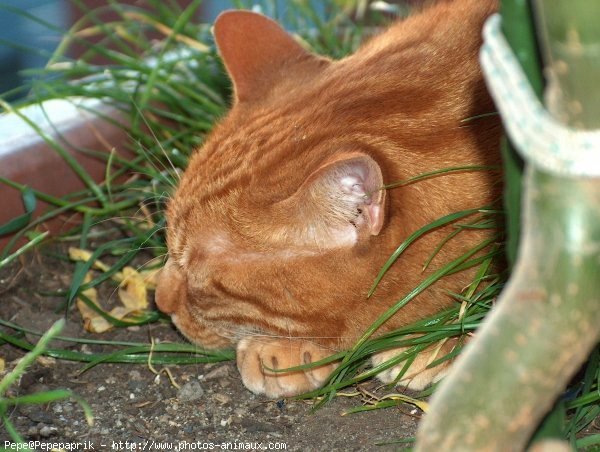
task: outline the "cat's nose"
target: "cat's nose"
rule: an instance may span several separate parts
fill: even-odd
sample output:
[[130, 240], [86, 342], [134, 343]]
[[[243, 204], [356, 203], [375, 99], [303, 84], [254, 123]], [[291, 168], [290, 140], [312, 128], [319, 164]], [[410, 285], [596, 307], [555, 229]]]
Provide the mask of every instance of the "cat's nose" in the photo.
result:
[[171, 314], [175, 312], [180, 301], [179, 300], [185, 280], [181, 272], [168, 262], [161, 271], [159, 275], [155, 295], [155, 301], [158, 308], [160, 310], [166, 314]]

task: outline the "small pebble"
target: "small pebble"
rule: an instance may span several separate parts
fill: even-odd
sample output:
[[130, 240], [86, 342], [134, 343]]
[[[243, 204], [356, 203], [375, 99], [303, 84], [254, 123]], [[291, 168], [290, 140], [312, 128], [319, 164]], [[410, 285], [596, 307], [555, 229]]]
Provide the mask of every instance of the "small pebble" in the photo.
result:
[[220, 426], [223, 427], [224, 427], [230, 424], [232, 420], [232, 418], [230, 417], [226, 419], [222, 419], [220, 422]]
[[223, 378], [229, 376], [229, 368], [226, 364], [221, 366], [217, 367], [205, 375], [203, 379], [206, 380], [214, 379], [219, 378]]
[[240, 407], [239, 408], [235, 408], [234, 413], [236, 416], [241, 417], [245, 416], [248, 414], [248, 410], [246, 408]]
[[230, 403], [232, 398], [225, 394], [218, 393], [213, 396], [216, 401], [224, 405]]
[[204, 394], [204, 390], [198, 381], [190, 381], [182, 386], [179, 390], [177, 396], [178, 399], [183, 402], [189, 402], [199, 400]]
[[56, 434], [58, 432], [57, 431], [56, 427], [52, 427], [46, 425], [39, 429], [39, 435], [44, 438], [47, 438]]

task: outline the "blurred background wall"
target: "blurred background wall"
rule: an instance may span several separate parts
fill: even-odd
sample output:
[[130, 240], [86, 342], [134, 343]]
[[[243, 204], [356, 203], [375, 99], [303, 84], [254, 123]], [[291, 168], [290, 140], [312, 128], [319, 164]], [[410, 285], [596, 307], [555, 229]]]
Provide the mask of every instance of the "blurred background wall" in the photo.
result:
[[33, 20], [32, 16], [38, 18], [59, 29], [65, 30], [70, 22], [68, 5], [66, 0], [0, 0], [0, 92], [5, 92], [17, 86], [23, 81], [24, 75], [20, 74], [23, 69], [41, 67], [46, 63], [50, 54], [58, 45], [60, 38], [60, 32]]
[[[78, 3], [88, 10], [96, 10], [109, 4], [108, 0], [0, 0], [0, 94], [5, 93], [27, 81], [27, 70], [43, 67], [60, 42], [62, 34], [81, 18], [84, 13]], [[221, 11], [234, 7], [234, 0], [204, 0], [198, 11], [198, 19], [207, 22], [212, 22]], [[405, 6], [410, 4], [425, 3], [432, 0], [390, 0], [386, 2], [370, 0], [343, 0], [347, 4], [354, 1], [356, 5], [396, 4]], [[319, 16], [335, 0], [308, 0]], [[274, 5], [280, 13], [284, 11], [290, 0], [275, 0], [268, 2], [257, 0], [257, 3]], [[69, 48], [69, 56], [76, 58], [84, 49], [80, 46], [74, 45]], [[107, 7], [99, 16], [107, 20], [115, 19], [116, 14]], [[119, 0], [119, 3], [142, 6], [146, 0]], [[183, 7], [189, 4], [192, 0], [174, 0]], [[7, 100], [14, 100], [16, 96], [9, 96]], [[247, 5], [252, 5], [252, 1], [247, 1]], [[263, 11], [268, 14], [273, 11]]]
[[[60, 42], [62, 31], [66, 30], [82, 16], [82, 11], [74, 2], [67, 0], [0, 0], [0, 93], [4, 93], [22, 84], [27, 78], [26, 70], [43, 67]], [[213, 21], [220, 11], [234, 7], [231, 0], [205, 0], [199, 10], [200, 20]], [[107, 0], [82, 0], [86, 8], [94, 9], [108, 5]], [[141, 0], [122, 0], [121, 3], [134, 4], [141, 4]], [[178, 0], [179, 4], [184, 5], [189, 4], [190, 0]], [[75, 45], [72, 56], [76, 57], [78, 49]]]

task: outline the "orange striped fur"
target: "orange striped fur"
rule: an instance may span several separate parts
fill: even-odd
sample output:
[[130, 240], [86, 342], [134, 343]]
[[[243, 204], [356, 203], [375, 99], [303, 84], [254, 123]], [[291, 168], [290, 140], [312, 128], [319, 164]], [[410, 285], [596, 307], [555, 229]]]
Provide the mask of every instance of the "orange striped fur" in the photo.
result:
[[[306, 373], [270, 374], [264, 367], [299, 365], [347, 347], [383, 312], [431, 272], [481, 239], [486, 232], [463, 232], [446, 244], [425, 274], [421, 267], [434, 248], [452, 229], [441, 228], [416, 241], [393, 266], [371, 299], [365, 296], [384, 261], [409, 234], [449, 212], [484, 206], [499, 195], [499, 175], [474, 171], [435, 177], [386, 191], [380, 186], [444, 167], [497, 164], [500, 124], [494, 116], [462, 123], [465, 118], [494, 111], [477, 62], [482, 22], [496, 7], [494, 0], [458, 0], [441, 2], [390, 27], [347, 58], [335, 62], [307, 52], [274, 22], [253, 12], [224, 12], [215, 22], [215, 38], [234, 86], [234, 104], [200, 149], [195, 152], [167, 209], [169, 257], [157, 288], [157, 304], [190, 340], [208, 347], [238, 346], [238, 365], [247, 388], [272, 397], [291, 395], [320, 385], [334, 366]], [[409, 303], [381, 329], [383, 333], [439, 311], [454, 302], [447, 292], [459, 292], [472, 274], [463, 272], [444, 279]], [[421, 387], [431, 381], [434, 375], [413, 387]]]

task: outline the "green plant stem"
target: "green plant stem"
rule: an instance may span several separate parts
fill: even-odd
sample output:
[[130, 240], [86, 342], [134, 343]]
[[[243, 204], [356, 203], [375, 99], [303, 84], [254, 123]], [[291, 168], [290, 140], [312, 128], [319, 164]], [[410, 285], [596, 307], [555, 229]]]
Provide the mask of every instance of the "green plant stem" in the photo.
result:
[[535, 0], [538, 21], [541, 25], [544, 57], [548, 79], [546, 94], [548, 108], [555, 117], [565, 123], [579, 129], [600, 129], [600, 91], [598, 87], [600, 68], [600, 36], [598, 20], [600, 16], [600, 2], [590, 2], [586, 0], [572, 0], [568, 2], [554, 2]]
[[[535, 93], [541, 99], [543, 87], [543, 78], [537, 48], [533, 17], [530, 2], [523, 0], [501, 0], [502, 29], [506, 39], [520, 63]], [[522, 181], [524, 166], [523, 160], [508, 139], [504, 138], [501, 144], [505, 179], [504, 204], [506, 212], [507, 238], [506, 252], [508, 260], [511, 265], [516, 261], [520, 233], [521, 215]]]
[[[524, 450], [536, 428], [600, 338], [600, 312], [598, 308], [600, 247], [600, 178], [555, 175], [530, 166], [525, 174], [523, 225], [519, 256], [510, 280], [497, 305], [433, 398], [430, 412], [419, 427], [416, 451], [461, 450]], [[566, 90], [575, 85], [587, 86], [587, 90], [577, 89], [581, 95], [596, 88], [594, 81], [600, 79], [600, 63], [592, 67], [585, 61], [587, 45], [592, 53], [600, 44], [599, 27], [587, 28], [596, 6], [584, 1], [570, 2], [568, 15], [551, 0], [539, 0], [537, 4], [546, 24], [560, 23], [564, 26], [545, 29], [545, 47], [554, 58], [553, 49], [559, 48], [569, 54], [561, 60], [570, 64], [564, 69]], [[553, 76], [554, 66], [549, 64], [549, 75], [556, 83], [551, 98], [557, 102], [547, 106], [551, 113], [568, 121], [567, 125], [574, 126], [579, 120], [578, 116], [562, 116], [572, 98], [564, 93], [561, 78]], [[600, 130], [600, 116], [595, 115], [596, 107], [587, 109], [586, 124]], [[568, 38], [574, 36], [587, 36], [575, 45], [569, 46]]]
[[[512, 450], [523, 450], [538, 423], [598, 340], [600, 317], [596, 298], [600, 290], [600, 281], [597, 277], [598, 252], [588, 252], [590, 246], [600, 246], [600, 193], [595, 180], [557, 179], [532, 169], [527, 172], [528, 187], [535, 187], [535, 194], [528, 189], [524, 219], [524, 234], [520, 257], [509, 285], [503, 293], [496, 309], [489, 317], [471, 345], [435, 395], [430, 412], [420, 429], [418, 450], [504, 450], [509, 443]], [[585, 204], [595, 209], [582, 208]]]

